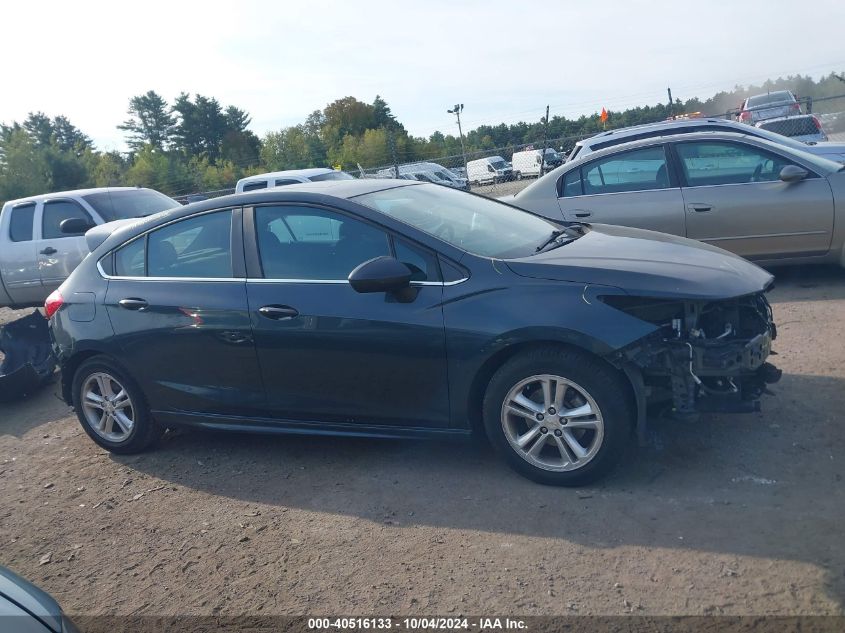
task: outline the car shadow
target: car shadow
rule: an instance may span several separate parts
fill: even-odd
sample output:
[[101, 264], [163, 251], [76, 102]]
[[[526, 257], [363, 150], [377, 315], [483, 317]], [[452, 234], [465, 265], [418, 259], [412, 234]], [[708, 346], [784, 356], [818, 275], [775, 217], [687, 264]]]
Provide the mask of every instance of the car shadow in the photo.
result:
[[21, 399], [12, 402], [0, 403], [0, 436], [9, 435], [20, 438], [33, 429], [67, 417], [73, 414], [72, 410], [61, 400], [60, 393], [59, 377], [57, 373], [52, 381], [35, 392]]
[[775, 276], [775, 288], [768, 294], [770, 303], [829, 300], [845, 300], [845, 269], [836, 265], [802, 265], [804, 266], [774, 267], [767, 270]]
[[272, 506], [351, 515], [380, 523], [425, 525], [562, 539], [592, 547], [638, 546], [687, 549], [810, 563], [827, 570], [827, 590], [840, 605], [845, 605], [845, 545], [840, 534], [845, 519], [845, 495], [842, 484], [845, 438], [838, 418], [845, 405], [845, 379], [823, 376], [785, 375], [775, 396], [764, 401], [762, 413], [706, 416], [697, 422], [654, 421], [650, 430], [650, 445], [644, 449], [631, 446], [618, 470], [598, 484], [574, 490], [537, 485], [515, 474], [482, 442], [395, 441], [317, 436], [257, 436], [186, 432], [168, 434], [156, 452], [129, 458], [112, 456], [115, 461], [169, 482], [215, 495]]

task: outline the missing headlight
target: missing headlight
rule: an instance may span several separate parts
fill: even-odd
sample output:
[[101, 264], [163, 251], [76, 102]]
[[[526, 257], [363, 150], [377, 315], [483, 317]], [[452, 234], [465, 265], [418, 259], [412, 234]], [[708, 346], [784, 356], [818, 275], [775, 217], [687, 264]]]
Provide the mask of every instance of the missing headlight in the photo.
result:
[[671, 327], [673, 320], [684, 318], [684, 303], [677, 300], [630, 296], [626, 295], [605, 295], [598, 297], [602, 302], [631, 316], [658, 326], [664, 326]]

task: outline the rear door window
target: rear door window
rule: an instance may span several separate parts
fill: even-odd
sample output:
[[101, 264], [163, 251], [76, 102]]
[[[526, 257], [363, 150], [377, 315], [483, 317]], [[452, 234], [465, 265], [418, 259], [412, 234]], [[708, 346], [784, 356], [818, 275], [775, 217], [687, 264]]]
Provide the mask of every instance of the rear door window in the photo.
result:
[[33, 227], [34, 221], [35, 203], [29, 203], [12, 207], [11, 211], [9, 235], [11, 241], [18, 242], [31, 241], [33, 238]]
[[83, 235], [85, 232], [69, 234], [62, 232], [60, 226], [64, 220], [72, 218], [77, 218], [85, 220], [90, 225], [95, 224], [90, 214], [76, 202], [71, 200], [47, 201], [44, 206], [42, 220], [42, 239], [56, 239], [74, 236]]
[[141, 237], [115, 251], [114, 270], [116, 276], [143, 277], [146, 273], [145, 266], [146, 242], [145, 237]]
[[561, 197], [571, 197], [583, 195], [583, 191], [580, 168], [576, 168], [568, 172], [562, 177], [560, 185], [560, 193]]
[[[154, 231], [148, 235], [147, 252], [147, 275], [153, 277], [232, 278], [233, 274], [231, 243], [231, 210], [203, 214], [182, 220]], [[130, 265], [134, 259], [126, 259]]]

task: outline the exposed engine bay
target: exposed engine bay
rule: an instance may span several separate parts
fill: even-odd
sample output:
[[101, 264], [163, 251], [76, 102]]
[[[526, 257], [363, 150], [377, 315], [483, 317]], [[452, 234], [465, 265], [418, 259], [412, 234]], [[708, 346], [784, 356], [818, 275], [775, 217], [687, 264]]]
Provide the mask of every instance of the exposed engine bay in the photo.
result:
[[767, 385], [779, 381], [782, 372], [766, 360], [772, 353], [771, 344], [777, 335], [771, 308], [762, 292], [732, 299], [713, 301], [673, 300], [613, 295], [601, 298], [605, 303], [630, 315], [658, 326], [657, 331], [618, 352], [611, 360], [627, 371], [638, 372], [649, 405], [664, 403], [675, 416], [687, 416], [700, 412], [752, 412], [760, 409], [759, 397], [767, 391]]

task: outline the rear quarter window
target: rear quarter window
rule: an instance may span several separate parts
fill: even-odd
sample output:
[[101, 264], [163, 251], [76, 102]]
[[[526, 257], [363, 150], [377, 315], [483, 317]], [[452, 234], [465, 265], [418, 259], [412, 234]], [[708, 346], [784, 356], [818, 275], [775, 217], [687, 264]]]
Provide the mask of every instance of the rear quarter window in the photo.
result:
[[35, 203], [29, 203], [16, 206], [11, 208], [9, 236], [11, 241], [16, 242], [31, 241], [33, 238], [33, 231]]
[[267, 188], [267, 181], [254, 181], [252, 182], [248, 182], [244, 184], [242, 190], [245, 192], [259, 190]]

